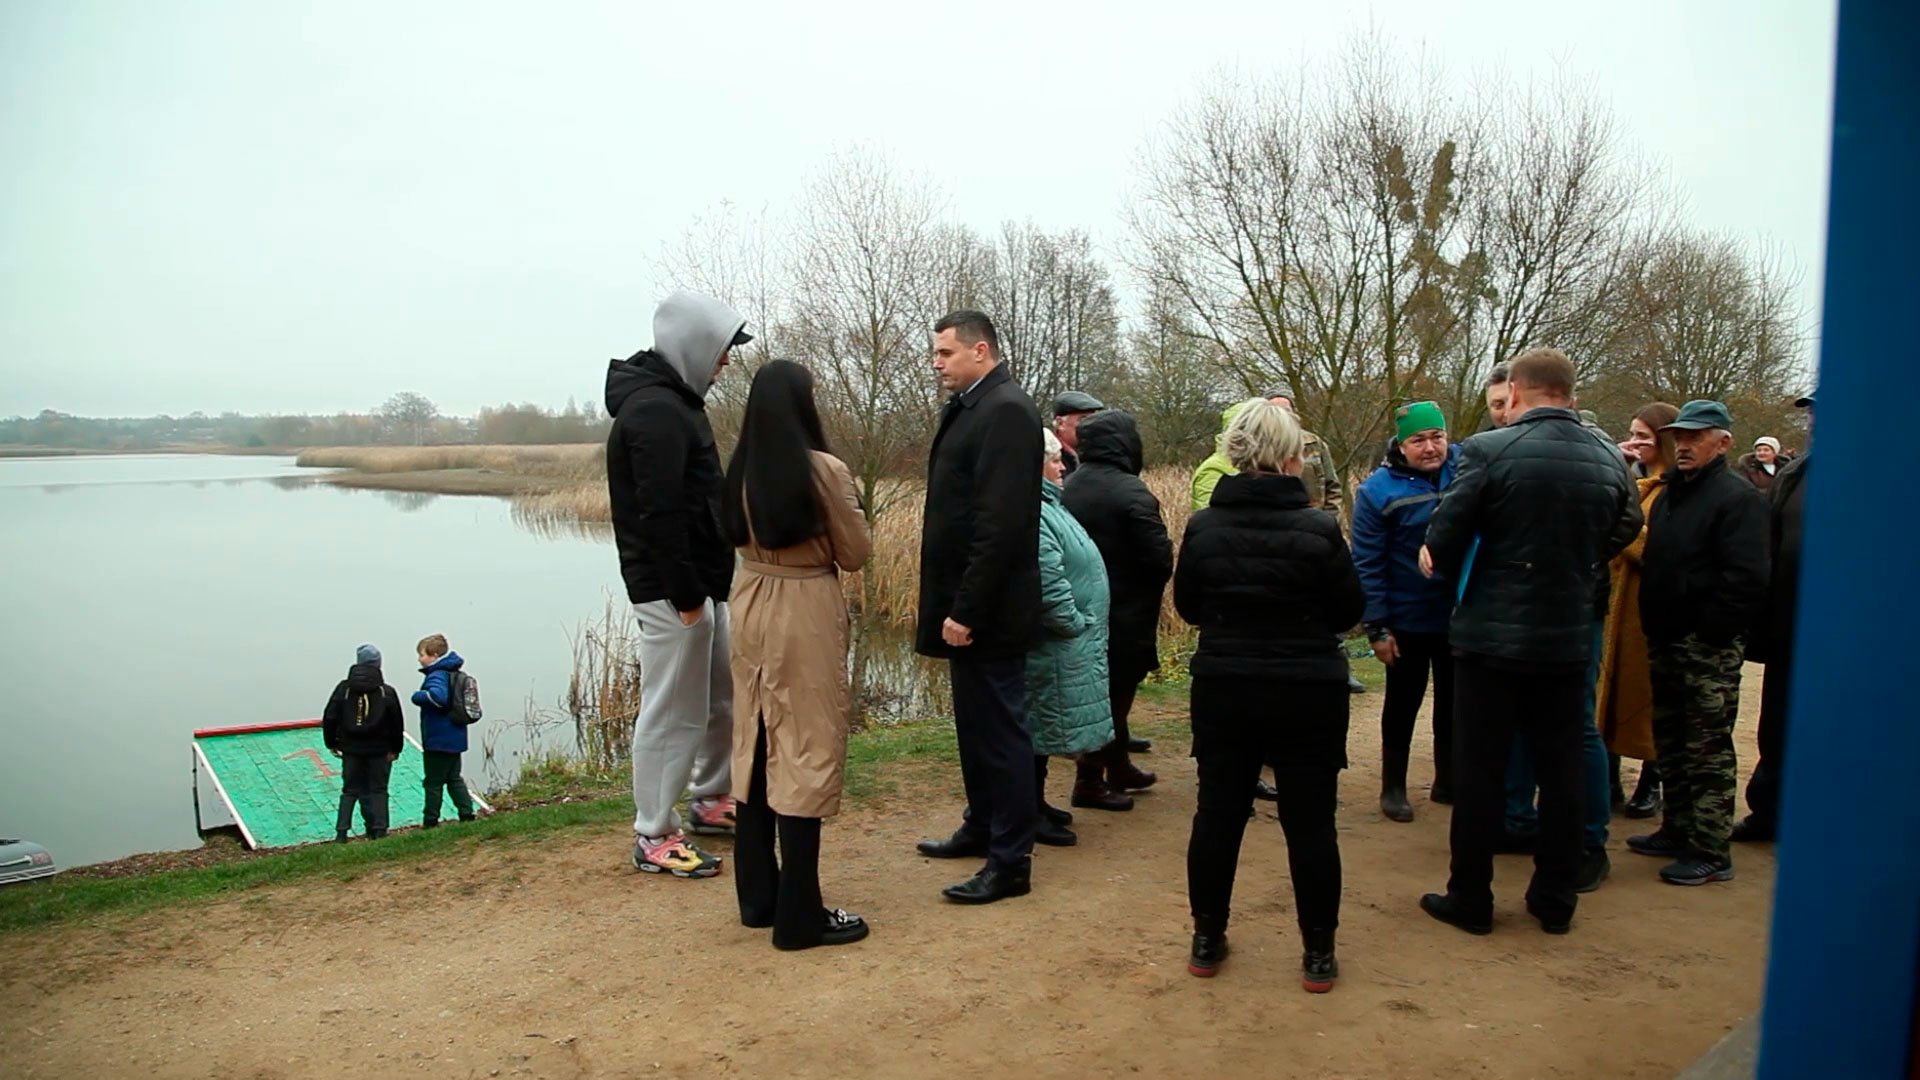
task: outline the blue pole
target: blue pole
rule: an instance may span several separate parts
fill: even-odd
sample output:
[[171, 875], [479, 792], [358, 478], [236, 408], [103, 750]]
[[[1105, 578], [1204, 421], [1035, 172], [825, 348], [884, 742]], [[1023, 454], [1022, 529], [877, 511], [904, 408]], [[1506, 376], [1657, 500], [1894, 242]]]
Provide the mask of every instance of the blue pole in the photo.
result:
[[1916, 350], [1911, 326], [1920, 310], [1920, 4], [1912, 0], [1840, 0], [1816, 452], [1808, 478], [1796, 657], [1772, 942], [1758, 1075], [1761, 1080], [1907, 1077], [1920, 953], [1920, 825], [1914, 771], [1920, 762], [1920, 688], [1909, 640], [1920, 612], [1920, 486], [1915, 483]]

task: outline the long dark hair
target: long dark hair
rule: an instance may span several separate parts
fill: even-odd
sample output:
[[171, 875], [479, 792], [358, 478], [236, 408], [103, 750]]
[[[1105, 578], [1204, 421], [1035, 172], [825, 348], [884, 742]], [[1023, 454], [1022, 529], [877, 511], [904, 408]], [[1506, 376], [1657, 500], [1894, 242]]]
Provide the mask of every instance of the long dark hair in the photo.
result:
[[752, 379], [740, 435], [727, 470], [721, 518], [729, 543], [739, 547], [751, 542], [770, 550], [794, 546], [825, 533], [825, 516], [808, 451], [830, 452], [813, 397], [813, 379], [807, 367], [789, 360], [774, 360], [762, 366]]

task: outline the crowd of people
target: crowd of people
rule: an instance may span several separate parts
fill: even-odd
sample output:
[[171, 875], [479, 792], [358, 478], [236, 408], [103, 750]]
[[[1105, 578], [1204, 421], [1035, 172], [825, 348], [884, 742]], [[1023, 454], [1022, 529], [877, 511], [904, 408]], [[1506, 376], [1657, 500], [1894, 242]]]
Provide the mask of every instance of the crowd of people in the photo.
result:
[[[1662, 820], [1627, 848], [1663, 859], [1662, 880], [1692, 886], [1731, 879], [1730, 842], [1770, 840], [1777, 812], [1803, 484], [1810, 454], [1792, 457], [1770, 436], [1736, 466], [1728, 457], [1735, 422], [1721, 402], [1650, 403], [1634, 414], [1630, 439], [1617, 445], [1577, 408], [1575, 364], [1555, 349], [1534, 349], [1494, 368], [1485, 391], [1493, 428], [1457, 444], [1437, 403], [1401, 404], [1383, 461], [1355, 490], [1349, 528], [1338, 475], [1283, 388], [1230, 408], [1214, 454], [1193, 475], [1193, 514], [1177, 547], [1142, 476], [1142, 438], [1133, 417], [1077, 390], [1055, 400], [1051, 427], [1005, 366], [990, 317], [957, 310], [932, 327], [932, 366], [948, 396], [929, 452], [919, 570], [916, 651], [947, 662], [965, 803], [952, 835], [919, 843], [921, 855], [978, 864], [943, 894], [956, 904], [988, 904], [1031, 892], [1033, 845], [1074, 846], [1073, 812], [1045, 801], [1050, 760], [1073, 761], [1072, 809], [1123, 813], [1158, 778], [1138, 766], [1129, 720], [1140, 684], [1159, 666], [1158, 625], [1168, 583], [1178, 615], [1200, 631], [1188, 672], [1197, 793], [1187, 857], [1194, 976], [1221, 970], [1240, 848], [1255, 798], [1273, 799], [1286, 839], [1308, 991], [1332, 988], [1342, 879], [1335, 815], [1352, 699], [1345, 636], [1359, 626], [1386, 670], [1379, 811], [1395, 823], [1415, 818], [1408, 780], [1416, 720], [1431, 684], [1434, 764], [1426, 802], [1450, 807], [1451, 879], [1418, 903], [1433, 918], [1481, 935], [1494, 928], [1493, 855], [1531, 851], [1535, 866], [1524, 907], [1547, 933], [1567, 933], [1579, 899], [1608, 877], [1612, 811]], [[634, 865], [642, 871], [698, 880], [722, 868], [694, 836], [733, 834], [740, 919], [786, 950], [861, 940], [867, 923], [821, 899], [820, 822], [840, 809], [849, 716], [849, 619], [837, 575], [861, 569], [871, 546], [855, 483], [826, 440], [806, 366], [778, 359], [753, 375], [739, 440], [724, 468], [703, 404], [714, 378], [749, 336], [743, 317], [716, 299], [680, 292], [658, 307], [653, 347], [609, 365], [608, 481], [622, 572], [638, 623], [642, 694], [633, 737]], [[1769, 663], [1748, 819], [1735, 824], [1733, 731], [1743, 662]], [[1625, 796], [1620, 757], [1643, 761], [1638, 790]]]

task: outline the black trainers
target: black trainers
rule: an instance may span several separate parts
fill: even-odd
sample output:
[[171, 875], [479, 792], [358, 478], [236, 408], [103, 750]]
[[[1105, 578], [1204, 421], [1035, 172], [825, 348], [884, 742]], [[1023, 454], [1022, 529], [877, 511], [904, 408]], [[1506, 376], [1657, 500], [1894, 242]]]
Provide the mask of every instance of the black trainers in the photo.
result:
[[1629, 837], [1626, 842], [1628, 848], [1632, 851], [1646, 856], [1675, 858], [1688, 854], [1690, 849], [1683, 839], [1663, 827], [1653, 833]]
[[1069, 847], [1077, 845], [1077, 835], [1069, 829], [1043, 816], [1037, 821], [1034, 838], [1036, 843], [1055, 847]]
[[1660, 870], [1660, 878], [1668, 884], [1691, 886], [1728, 881], [1734, 879], [1734, 870], [1729, 858], [1691, 853]]
[[1262, 801], [1278, 802], [1279, 794], [1277, 788], [1263, 779], [1258, 779], [1255, 784], [1254, 791], [1254, 799]]
[[1605, 848], [1594, 848], [1586, 851], [1575, 885], [1575, 892], [1582, 894], [1594, 892], [1610, 875], [1610, 859]]

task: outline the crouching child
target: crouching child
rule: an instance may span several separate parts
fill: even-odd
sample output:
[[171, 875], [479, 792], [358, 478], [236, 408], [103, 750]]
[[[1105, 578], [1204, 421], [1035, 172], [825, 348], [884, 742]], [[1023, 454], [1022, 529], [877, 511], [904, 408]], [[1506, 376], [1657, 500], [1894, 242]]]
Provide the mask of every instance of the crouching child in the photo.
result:
[[412, 695], [412, 702], [421, 708], [421, 740], [424, 752], [425, 797], [422, 824], [426, 829], [438, 826], [443, 793], [451, 799], [461, 821], [471, 821], [475, 817], [472, 799], [461, 773], [462, 755], [468, 747], [468, 734], [456, 708], [453, 676], [465, 663], [457, 653], [451, 652], [446, 638], [436, 633], [421, 640], [416, 648], [424, 685]]
[[342, 761], [342, 789], [336, 823], [336, 842], [346, 843], [352, 826], [354, 807], [358, 804], [368, 838], [378, 839], [388, 832], [388, 785], [392, 764], [396, 760], [403, 746], [404, 716], [395, 690], [383, 682], [380, 651], [370, 643], [359, 647], [347, 678], [337, 685], [323, 712], [322, 730], [325, 747]]

